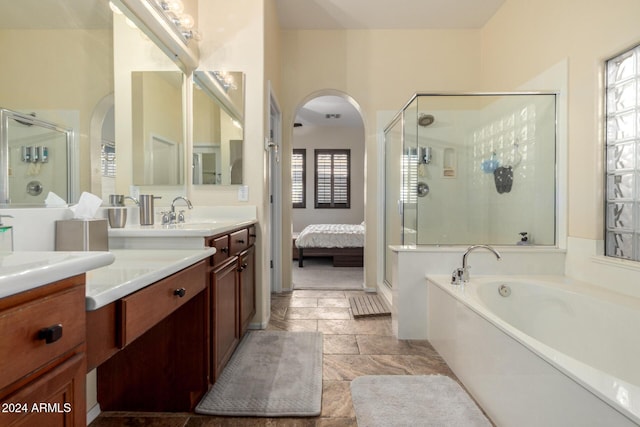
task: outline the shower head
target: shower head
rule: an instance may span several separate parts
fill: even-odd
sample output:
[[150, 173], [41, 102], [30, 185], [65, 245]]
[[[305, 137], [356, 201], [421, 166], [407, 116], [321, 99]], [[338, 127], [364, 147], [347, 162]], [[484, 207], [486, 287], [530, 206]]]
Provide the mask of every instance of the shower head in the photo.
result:
[[423, 114], [420, 114], [418, 120], [418, 124], [423, 127], [425, 127], [429, 126], [433, 123], [435, 119], [433, 115], [429, 114]]

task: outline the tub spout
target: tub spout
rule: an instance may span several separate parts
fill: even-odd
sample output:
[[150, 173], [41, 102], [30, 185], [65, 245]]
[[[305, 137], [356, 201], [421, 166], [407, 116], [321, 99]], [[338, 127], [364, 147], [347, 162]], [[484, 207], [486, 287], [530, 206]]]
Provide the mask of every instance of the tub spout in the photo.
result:
[[452, 275], [452, 279], [451, 283], [455, 285], [463, 284], [469, 281], [469, 267], [467, 263], [467, 259], [469, 254], [474, 250], [479, 248], [483, 248], [488, 250], [492, 252], [496, 257], [498, 261], [502, 259], [500, 253], [489, 245], [471, 245], [466, 251], [463, 256], [462, 263], [462, 267], [455, 270]]

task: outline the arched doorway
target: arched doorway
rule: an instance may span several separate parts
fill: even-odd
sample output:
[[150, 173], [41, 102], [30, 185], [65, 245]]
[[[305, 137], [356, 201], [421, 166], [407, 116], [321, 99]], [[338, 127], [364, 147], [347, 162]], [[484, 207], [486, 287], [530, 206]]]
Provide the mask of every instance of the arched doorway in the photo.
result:
[[[291, 162], [291, 227], [294, 239], [308, 226], [322, 224], [353, 226], [362, 231], [361, 244], [364, 252], [365, 178], [365, 130], [363, 117], [359, 105], [348, 95], [340, 91], [325, 90], [310, 95], [301, 102], [295, 112], [291, 132], [292, 157]], [[321, 250], [312, 258], [304, 255], [304, 269], [297, 263], [292, 263], [292, 289], [362, 289], [364, 285], [364, 268], [363, 261], [344, 262], [341, 255], [322, 254]], [[294, 260], [298, 254], [294, 240], [292, 250]], [[339, 240], [328, 244], [343, 245]]]

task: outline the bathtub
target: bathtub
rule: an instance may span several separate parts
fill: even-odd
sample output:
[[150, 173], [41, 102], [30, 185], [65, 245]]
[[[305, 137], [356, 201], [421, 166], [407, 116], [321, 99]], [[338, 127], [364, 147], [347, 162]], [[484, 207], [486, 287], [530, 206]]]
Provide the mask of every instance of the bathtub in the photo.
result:
[[[640, 299], [609, 292], [603, 289], [556, 276], [472, 276], [470, 282], [462, 286], [450, 286], [450, 276], [431, 276], [427, 278], [428, 339], [492, 420], [499, 426], [640, 426]], [[499, 292], [502, 285], [504, 296]]]

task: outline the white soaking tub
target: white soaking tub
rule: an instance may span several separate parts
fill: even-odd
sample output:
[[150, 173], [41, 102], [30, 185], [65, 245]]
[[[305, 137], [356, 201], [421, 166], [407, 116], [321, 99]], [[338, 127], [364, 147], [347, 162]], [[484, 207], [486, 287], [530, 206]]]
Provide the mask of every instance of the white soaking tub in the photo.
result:
[[455, 286], [450, 284], [450, 276], [431, 276], [427, 278], [428, 339], [494, 422], [499, 426], [627, 426], [640, 425], [640, 299], [610, 292], [590, 285], [555, 276], [526, 277], [522, 276], [473, 276], [467, 285]]

